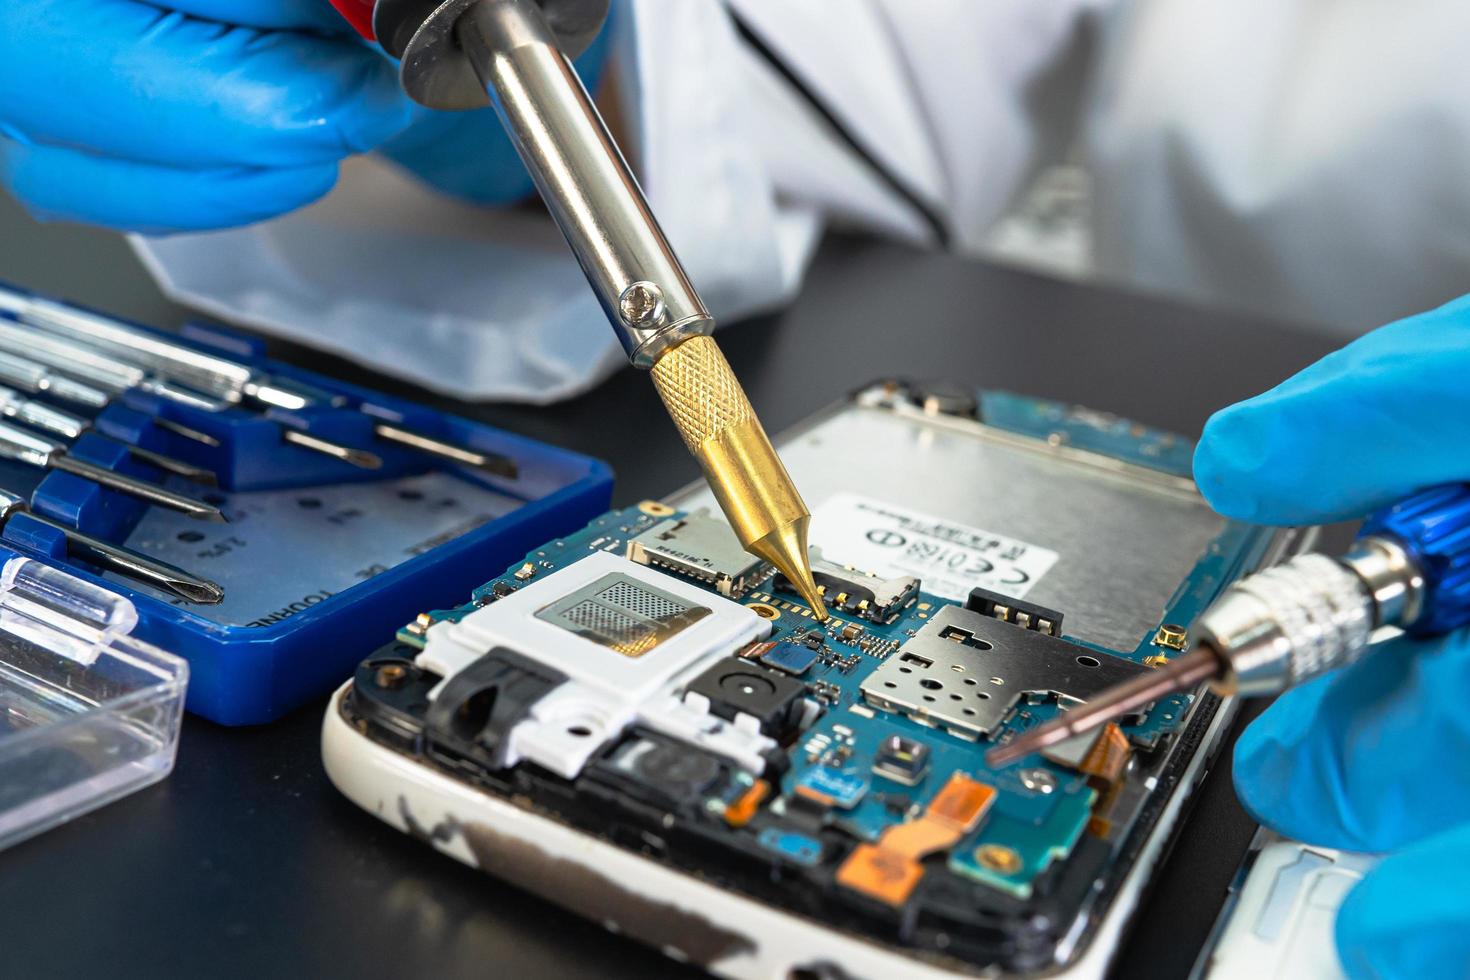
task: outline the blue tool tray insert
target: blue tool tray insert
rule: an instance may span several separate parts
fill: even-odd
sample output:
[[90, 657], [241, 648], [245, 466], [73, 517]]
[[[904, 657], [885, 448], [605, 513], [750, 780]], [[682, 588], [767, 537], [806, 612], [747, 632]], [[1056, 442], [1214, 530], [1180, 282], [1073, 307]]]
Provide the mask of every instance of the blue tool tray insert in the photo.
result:
[[[181, 334], [158, 334], [324, 394], [321, 403], [290, 411], [241, 405], [209, 410], [136, 389], [118, 395], [95, 415], [92, 430], [71, 444], [71, 456], [207, 500], [224, 511], [229, 523], [208, 523], [145, 504], [72, 474], [0, 460], [0, 487], [28, 496], [33, 513], [185, 569], [224, 587], [225, 599], [216, 606], [192, 603], [70, 557], [63, 533], [22, 513], [9, 517], [0, 533], [0, 563], [16, 554], [39, 558], [130, 598], [140, 615], [134, 635], [190, 661], [187, 709], [219, 723], [237, 725], [268, 722], [335, 687], [388, 634], [447, 595], [466, 594], [489, 574], [547, 540], [583, 526], [609, 504], [613, 474], [600, 461], [266, 358], [261, 342], [215, 327], [190, 324]], [[514, 477], [448, 462], [376, 436], [382, 423], [511, 461]], [[362, 469], [283, 440], [287, 428], [373, 453], [383, 461], [379, 469]], [[214, 471], [221, 485], [211, 489], [162, 472], [130, 455], [129, 443]], [[56, 406], [84, 415], [78, 406], [58, 401]]]

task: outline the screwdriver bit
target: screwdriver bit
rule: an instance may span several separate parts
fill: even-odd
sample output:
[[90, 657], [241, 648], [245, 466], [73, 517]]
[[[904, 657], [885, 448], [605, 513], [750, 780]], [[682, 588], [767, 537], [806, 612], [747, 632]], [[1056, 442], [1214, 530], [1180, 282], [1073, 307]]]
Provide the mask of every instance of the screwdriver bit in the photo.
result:
[[[68, 440], [73, 440], [92, 430], [93, 424], [91, 420], [25, 397], [15, 390], [0, 384], [0, 416], [44, 431]], [[133, 458], [164, 471], [207, 486], [218, 486], [218, 476], [210, 470], [164, 454], [126, 443], [120, 443]], [[111, 442], [117, 442], [108, 437], [100, 436]]]
[[205, 502], [169, 490], [156, 484], [105, 468], [71, 456], [66, 445], [56, 440], [33, 433], [0, 421], [0, 457], [44, 469], [55, 469], [70, 473], [145, 502], [183, 513], [197, 519], [224, 522], [226, 518], [219, 509]]
[[171, 565], [126, 548], [109, 543], [31, 512], [24, 497], [0, 488], [0, 524], [19, 513], [27, 514], [32, 520], [57, 530], [65, 536], [71, 556], [131, 577], [191, 602], [203, 604], [217, 604], [224, 599], [224, 590], [218, 584]]

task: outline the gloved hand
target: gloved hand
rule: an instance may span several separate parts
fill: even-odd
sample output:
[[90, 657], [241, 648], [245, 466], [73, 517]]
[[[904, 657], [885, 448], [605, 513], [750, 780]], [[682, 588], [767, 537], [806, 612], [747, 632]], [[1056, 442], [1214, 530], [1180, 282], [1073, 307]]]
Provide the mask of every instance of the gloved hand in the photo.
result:
[[[1470, 976], [1470, 709], [1470, 630], [1429, 641], [1401, 638], [1372, 651], [1352, 667], [1316, 679], [1283, 695], [1244, 732], [1235, 753], [1236, 788], [1245, 807], [1261, 822], [1306, 842], [1350, 850], [1391, 853], [1351, 892], [1339, 914], [1335, 935], [1343, 965], [1353, 978]], [[1470, 296], [1437, 310], [1380, 328], [1257, 398], [1226, 409], [1209, 420], [1195, 458], [1196, 477], [1209, 501], [1226, 515], [1264, 523], [1316, 523], [1359, 516], [1421, 487], [1470, 479]]]
[[[0, 4], [0, 181], [38, 218], [82, 221], [147, 233], [212, 229], [252, 223], [304, 206], [331, 190], [342, 158], [378, 148], [402, 132], [388, 148], [394, 160], [444, 190], [490, 204], [511, 200], [529, 191], [529, 181], [492, 113], [433, 113], [411, 105], [396, 81], [396, 65], [356, 36], [326, 0], [10, 0]], [[605, 41], [583, 57], [584, 70], [599, 67], [607, 49]]]
[[326, 0], [9, 0], [0, 11], [0, 178], [34, 215], [150, 232], [207, 229], [250, 223], [300, 207], [325, 194], [335, 182], [339, 160], [372, 149], [409, 125], [414, 112], [397, 86], [393, 66], [355, 37]]

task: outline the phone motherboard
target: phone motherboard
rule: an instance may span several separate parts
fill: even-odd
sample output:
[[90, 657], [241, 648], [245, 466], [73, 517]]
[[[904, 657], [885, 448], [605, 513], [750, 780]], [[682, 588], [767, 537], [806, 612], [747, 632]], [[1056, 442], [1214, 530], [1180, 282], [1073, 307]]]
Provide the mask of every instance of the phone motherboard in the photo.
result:
[[[987, 767], [984, 752], [1104, 689], [1164, 662], [1187, 645], [1186, 625], [1235, 577], [1260, 563], [1274, 542], [1270, 532], [1216, 519], [1188, 574], [1146, 614], [1147, 627], [1123, 643], [1098, 641], [1119, 629], [1072, 629], [1065, 597], [1043, 592], [1017, 599], [993, 581], [950, 599], [930, 593], [915, 574], [849, 567], [838, 553], [814, 552], [814, 570], [830, 615], [820, 623], [779, 574], [743, 551], [717, 515], [649, 502], [600, 516], [582, 531], [539, 547], [456, 608], [425, 613], [361, 666], [339, 709], [360, 734], [464, 784], [724, 889], [944, 966], [1031, 971], [1055, 966], [1084, 945], [1183, 774], [1219, 702], [1207, 693], [1169, 697], [1119, 724], [1000, 769]], [[988, 422], [1014, 438], [1016, 452], [1054, 451], [1042, 434], [1071, 429], [1069, 467], [1092, 454], [1115, 462], [1158, 440], [1159, 433], [1111, 418], [1008, 394], [991, 403]], [[651, 927], [626, 929], [692, 960], [701, 956]], [[1187, 468], [1187, 447], [1157, 465]], [[454, 830], [420, 826], [431, 839]]]

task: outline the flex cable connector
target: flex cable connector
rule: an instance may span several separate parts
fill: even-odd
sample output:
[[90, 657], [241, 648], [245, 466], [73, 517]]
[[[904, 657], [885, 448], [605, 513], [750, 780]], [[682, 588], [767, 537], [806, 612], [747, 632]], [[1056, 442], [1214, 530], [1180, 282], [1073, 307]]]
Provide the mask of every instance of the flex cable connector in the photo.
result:
[[821, 622], [827, 618], [826, 608], [812, 576], [807, 543], [810, 514], [724, 356], [712, 338], [698, 335], [666, 351], [650, 370], [656, 387], [686, 445], [699, 463], [715, 497], [744, 548], [771, 563], [793, 583]]

